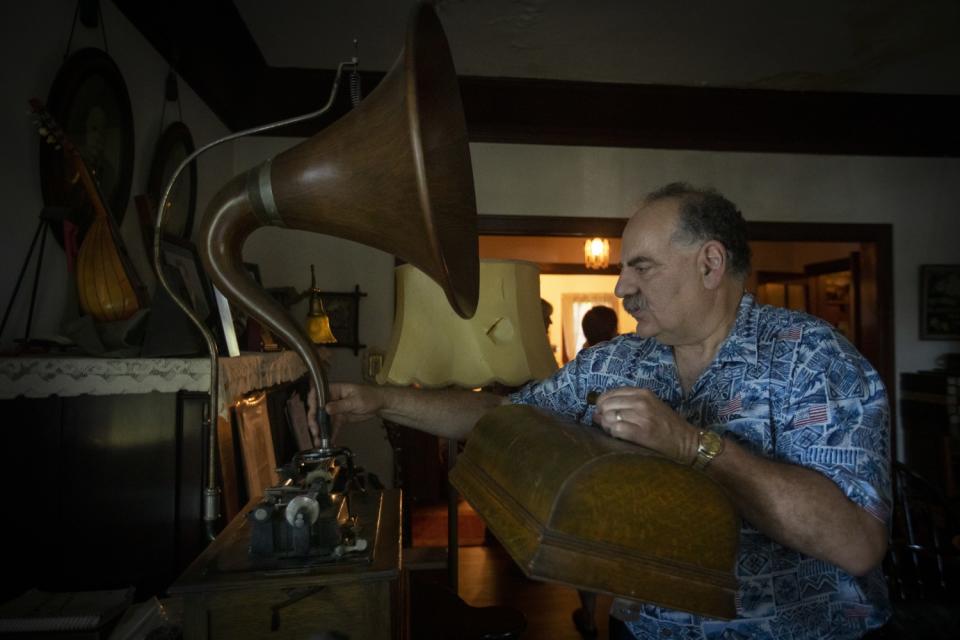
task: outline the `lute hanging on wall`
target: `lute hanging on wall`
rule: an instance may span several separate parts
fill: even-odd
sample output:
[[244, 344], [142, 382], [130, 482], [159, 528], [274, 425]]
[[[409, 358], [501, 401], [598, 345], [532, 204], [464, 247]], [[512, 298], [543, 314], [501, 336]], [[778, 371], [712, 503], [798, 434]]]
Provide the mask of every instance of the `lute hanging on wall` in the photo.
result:
[[83, 158], [81, 152], [69, 139], [40, 100], [30, 99], [31, 112], [37, 117], [38, 132], [47, 142], [62, 150], [64, 157], [72, 172], [71, 184], [80, 183], [94, 214], [94, 219], [81, 244], [76, 263], [76, 279], [79, 303], [83, 312], [100, 322], [125, 320], [146, 306], [146, 290], [136, 272], [112, 216], [108, 212], [98, 184]]

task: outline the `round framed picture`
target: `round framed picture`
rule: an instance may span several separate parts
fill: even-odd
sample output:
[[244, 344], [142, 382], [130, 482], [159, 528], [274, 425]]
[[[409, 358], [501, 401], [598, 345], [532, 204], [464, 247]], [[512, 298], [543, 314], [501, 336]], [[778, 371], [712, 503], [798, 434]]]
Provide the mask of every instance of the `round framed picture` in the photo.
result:
[[[195, 149], [190, 131], [184, 123], [178, 121], [170, 124], [163, 132], [157, 144], [150, 170], [148, 181], [148, 193], [154, 207], [158, 207], [163, 190], [177, 168]], [[189, 240], [192, 231], [197, 192], [197, 167], [194, 161], [181, 174], [174, 185], [166, 204], [163, 223], [163, 234]]]
[[[134, 157], [134, 135], [132, 109], [124, 80], [114, 61], [103, 50], [88, 48], [73, 53], [59, 70], [48, 95], [47, 108], [73, 146], [78, 149], [85, 165], [99, 187], [99, 196], [117, 224], [122, 222], [130, 195]], [[41, 141], [39, 155], [42, 193], [45, 205], [67, 207], [78, 230], [78, 245], [92, 221], [91, 195], [84, 188], [82, 182], [75, 180], [76, 172], [71, 163], [67, 162], [62, 152]], [[53, 224], [54, 235], [63, 246], [63, 229]]]

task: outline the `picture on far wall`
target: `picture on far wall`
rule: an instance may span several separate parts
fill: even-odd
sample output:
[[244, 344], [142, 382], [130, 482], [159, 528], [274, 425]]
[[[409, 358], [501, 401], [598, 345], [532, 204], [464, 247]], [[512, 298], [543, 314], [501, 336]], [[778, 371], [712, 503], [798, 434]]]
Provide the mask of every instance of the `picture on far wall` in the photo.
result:
[[960, 340], [960, 265], [921, 265], [920, 276], [920, 340]]

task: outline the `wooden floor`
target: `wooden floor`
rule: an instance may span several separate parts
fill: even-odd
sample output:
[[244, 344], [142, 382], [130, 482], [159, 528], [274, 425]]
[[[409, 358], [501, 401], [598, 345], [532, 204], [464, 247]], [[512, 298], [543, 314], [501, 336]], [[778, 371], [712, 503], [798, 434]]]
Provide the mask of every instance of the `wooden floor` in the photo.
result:
[[[574, 589], [560, 585], [531, 580], [525, 577], [502, 548], [495, 545], [460, 547], [459, 596], [472, 606], [506, 605], [517, 609], [524, 613], [527, 619], [527, 632], [521, 637], [525, 640], [577, 640], [581, 637], [572, 624], [571, 613], [580, 606], [579, 597]], [[607, 637], [609, 597], [600, 596], [597, 605], [597, 621], [600, 640]]]
[[[462, 535], [459, 553], [459, 597], [473, 607], [508, 606], [520, 610], [527, 618], [527, 632], [521, 637], [525, 640], [580, 640], [581, 636], [574, 627], [571, 615], [581, 605], [576, 589], [556, 584], [527, 579], [494, 537], [483, 535], [482, 523], [467, 503], [461, 500], [459, 511], [459, 528]], [[412, 534], [416, 549], [408, 549], [405, 557], [420, 568], [445, 566], [445, 551], [441, 548], [447, 540], [446, 519], [447, 509], [444, 503], [434, 508], [419, 506], [420, 515], [413, 511]], [[610, 596], [599, 596], [597, 603], [598, 640], [607, 638]], [[445, 583], [446, 572], [441, 570], [438, 579]], [[475, 532], [471, 516], [481, 525]], [[472, 543], [488, 541], [475, 547]]]

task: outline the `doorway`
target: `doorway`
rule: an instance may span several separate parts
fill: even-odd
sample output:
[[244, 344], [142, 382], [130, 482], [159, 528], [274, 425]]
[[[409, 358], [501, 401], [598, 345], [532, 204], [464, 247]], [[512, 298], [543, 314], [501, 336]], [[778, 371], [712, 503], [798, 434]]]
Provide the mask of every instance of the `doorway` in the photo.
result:
[[[825, 319], [850, 338], [878, 371], [888, 390], [892, 412], [896, 406], [895, 398], [892, 266], [892, 227], [888, 224], [835, 224], [747, 221], [754, 257], [753, 272], [746, 287], [763, 301], [799, 308]], [[619, 241], [626, 219], [615, 218], [479, 215], [480, 258], [521, 259], [539, 263], [542, 274], [587, 276], [616, 275], [619, 271]], [[611, 266], [603, 270], [589, 270], [583, 262], [583, 243], [587, 237], [605, 237], [611, 240]], [[782, 298], [775, 297], [774, 284], [782, 293]], [[559, 317], [555, 306], [553, 323], [558, 324]]]
[[[866, 313], [868, 326], [876, 326], [875, 309], [861, 307], [862, 297], [860, 286], [862, 279], [859, 243], [761, 242], [751, 243], [755, 267], [747, 283], [747, 289], [756, 295], [758, 302], [805, 312], [827, 321], [869, 358], [871, 354], [866, 353], [863, 337], [863, 318]], [[786, 265], [786, 270], [772, 269]]]

